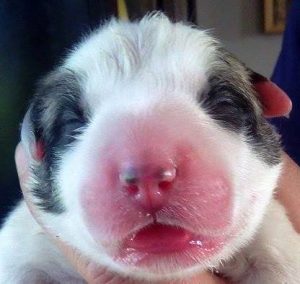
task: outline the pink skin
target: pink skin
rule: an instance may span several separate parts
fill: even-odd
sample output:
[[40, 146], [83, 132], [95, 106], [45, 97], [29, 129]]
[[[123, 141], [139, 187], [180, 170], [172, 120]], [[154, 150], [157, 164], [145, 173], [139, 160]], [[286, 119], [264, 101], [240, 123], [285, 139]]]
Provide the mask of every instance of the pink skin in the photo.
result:
[[162, 138], [162, 124], [157, 128], [154, 123], [146, 132], [139, 123], [131, 127], [130, 131], [119, 132], [118, 141], [111, 143], [99, 150], [99, 159], [96, 163], [98, 167], [89, 164], [90, 171], [82, 182], [80, 199], [83, 208], [85, 221], [90, 232], [97, 243], [101, 244], [114, 259], [123, 263], [143, 267], [150, 267], [158, 261], [165, 261], [169, 259], [180, 261], [181, 267], [189, 267], [202, 260], [207, 259], [222, 248], [232, 226], [232, 192], [229, 176], [218, 153], [200, 151], [192, 139], [185, 139], [185, 144], [171, 136], [175, 133], [166, 131]]
[[288, 117], [292, 109], [292, 103], [286, 93], [282, 90], [275, 84], [269, 81], [262, 77], [258, 80], [254, 86], [255, 89], [258, 93], [260, 97], [263, 106], [264, 116], [268, 118], [283, 116]]

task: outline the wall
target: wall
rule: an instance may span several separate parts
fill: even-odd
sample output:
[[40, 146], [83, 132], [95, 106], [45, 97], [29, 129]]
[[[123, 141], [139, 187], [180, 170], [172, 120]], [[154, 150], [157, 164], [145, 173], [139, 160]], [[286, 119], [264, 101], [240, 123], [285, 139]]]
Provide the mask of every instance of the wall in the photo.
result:
[[280, 51], [282, 35], [267, 35], [263, 33], [263, 0], [196, 0], [197, 4], [197, 21], [200, 27], [211, 29], [213, 34], [220, 39], [227, 49], [233, 53], [251, 68], [256, 71], [268, 77], [272, 74], [273, 69]]

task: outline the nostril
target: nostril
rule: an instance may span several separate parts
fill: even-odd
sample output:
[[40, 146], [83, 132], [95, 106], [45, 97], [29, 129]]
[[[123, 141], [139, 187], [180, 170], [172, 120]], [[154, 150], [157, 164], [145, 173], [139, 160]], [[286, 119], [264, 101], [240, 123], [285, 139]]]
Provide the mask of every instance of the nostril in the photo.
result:
[[137, 194], [139, 190], [138, 186], [134, 184], [127, 184], [129, 185], [124, 185], [123, 188], [126, 189], [129, 194]]
[[126, 170], [121, 172], [119, 175], [119, 178], [122, 184], [127, 185], [136, 185], [138, 181], [137, 171], [135, 169], [131, 168], [130, 168]]
[[158, 179], [160, 182], [161, 183], [170, 183], [174, 181], [176, 177], [176, 169], [174, 166], [173, 168], [167, 169], [161, 169], [158, 174]]
[[142, 166], [138, 167], [132, 167], [124, 168], [119, 174], [119, 180], [123, 188], [129, 193], [134, 195], [138, 194], [143, 194], [143, 191], [162, 194], [164, 192], [172, 188], [177, 174], [177, 170], [175, 166], [172, 166], [163, 168], [147, 166]]
[[119, 179], [123, 187], [127, 192], [131, 194], [135, 194], [139, 191], [138, 184], [139, 180], [137, 176], [137, 171], [133, 168], [128, 168], [120, 173], [119, 175]]
[[162, 190], [168, 190], [171, 188], [172, 188], [174, 180], [175, 180], [177, 173], [177, 171], [175, 167], [168, 169], [163, 169], [159, 172], [158, 179], [158, 187]]
[[170, 190], [168, 189], [172, 188], [173, 182], [171, 181], [163, 181], [158, 184], [158, 185], [161, 190]]
[[119, 182], [121, 187], [124, 191], [137, 206], [148, 212], [155, 212], [161, 209], [166, 204], [172, 188], [174, 188], [174, 184], [176, 179], [177, 171], [176, 167], [172, 164], [164, 165], [160, 164], [146, 164], [130, 166], [125, 165], [124, 167], [120, 167], [119, 176]]

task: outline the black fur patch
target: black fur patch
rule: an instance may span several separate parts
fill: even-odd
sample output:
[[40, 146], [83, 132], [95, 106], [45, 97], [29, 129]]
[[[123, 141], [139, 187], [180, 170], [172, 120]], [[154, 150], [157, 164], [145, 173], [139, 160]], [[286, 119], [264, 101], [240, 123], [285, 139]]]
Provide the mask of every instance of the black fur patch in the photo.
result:
[[249, 127], [255, 127], [256, 123], [255, 109], [252, 103], [228, 82], [224, 80], [221, 76], [212, 76], [209, 80], [209, 92], [200, 95], [201, 105], [205, 108], [207, 112], [225, 128], [236, 132], [240, 132], [244, 130]]
[[223, 127], [228, 130], [239, 133], [244, 133], [247, 141], [258, 156], [265, 162], [270, 165], [275, 165], [281, 162], [280, 154], [281, 146], [279, 136], [269, 123], [263, 118], [262, 109], [258, 97], [251, 85], [250, 78], [251, 71], [246, 68], [237, 60], [224, 50], [220, 49], [220, 55], [219, 59], [222, 64], [213, 71], [208, 81], [209, 89], [207, 93], [203, 93], [199, 95], [200, 104], [212, 118], [213, 118]]
[[58, 155], [65, 151], [66, 147], [75, 141], [75, 137], [79, 128], [85, 125], [86, 121], [83, 111], [81, 107], [80, 96], [81, 91], [78, 80], [72, 72], [68, 71], [58, 71], [52, 73], [41, 82], [38, 88], [37, 93], [32, 102], [31, 109], [30, 118], [34, 128], [35, 139], [41, 143], [43, 147], [44, 153], [41, 163], [33, 169], [33, 171], [38, 182], [33, 189], [33, 194], [40, 200], [38, 204], [45, 211], [59, 214], [65, 210], [63, 203], [59, 198], [59, 194], [55, 182], [55, 175], [57, 168]]

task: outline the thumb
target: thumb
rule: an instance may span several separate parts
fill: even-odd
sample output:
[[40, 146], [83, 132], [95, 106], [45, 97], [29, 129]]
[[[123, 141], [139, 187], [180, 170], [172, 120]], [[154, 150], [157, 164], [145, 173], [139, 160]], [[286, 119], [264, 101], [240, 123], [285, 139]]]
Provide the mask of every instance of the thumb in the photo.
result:
[[56, 244], [67, 259], [72, 265], [79, 274], [90, 284], [103, 284], [107, 283], [114, 284], [124, 284], [126, 283], [131, 284], [135, 283], [129, 280], [130, 279], [123, 278], [112, 272], [103, 267], [97, 265], [93, 262], [87, 257], [83, 255], [74, 248], [70, 246], [61, 240], [55, 239]]
[[23, 186], [27, 183], [29, 176], [29, 163], [28, 158], [26, 154], [23, 146], [21, 142], [17, 145], [15, 152], [15, 160], [17, 172], [19, 179], [20, 185], [23, 192], [24, 194], [25, 186]]

